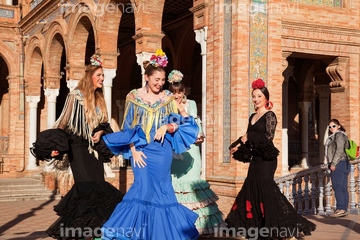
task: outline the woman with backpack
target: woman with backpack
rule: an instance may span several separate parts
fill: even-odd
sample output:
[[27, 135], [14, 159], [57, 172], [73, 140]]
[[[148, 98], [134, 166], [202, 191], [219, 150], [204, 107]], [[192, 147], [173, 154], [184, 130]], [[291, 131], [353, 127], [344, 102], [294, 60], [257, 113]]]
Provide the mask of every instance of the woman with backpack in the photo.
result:
[[349, 201], [348, 184], [348, 176], [350, 172], [350, 165], [349, 158], [346, 153], [345, 149], [349, 148], [348, 138], [343, 127], [337, 119], [331, 119], [328, 124], [329, 130], [329, 136], [326, 141], [325, 146], [325, 155], [331, 171], [330, 175], [333, 189], [335, 194], [336, 204], [336, 208], [335, 212], [330, 217], [343, 217], [348, 215], [347, 209]]

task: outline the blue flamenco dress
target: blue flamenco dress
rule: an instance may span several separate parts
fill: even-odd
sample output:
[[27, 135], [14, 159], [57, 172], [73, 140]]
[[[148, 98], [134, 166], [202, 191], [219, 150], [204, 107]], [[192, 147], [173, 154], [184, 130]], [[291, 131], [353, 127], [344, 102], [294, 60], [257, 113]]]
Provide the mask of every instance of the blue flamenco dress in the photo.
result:
[[[192, 116], [184, 118], [178, 114], [175, 102], [171, 93], [166, 90], [164, 96], [153, 105], [143, 101], [136, 90], [132, 90], [127, 96], [122, 131], [110, 134], [103, 137], [106, 144], [114, 154], [123, 154], [125, 159], [130, 159], [134, 176], [134, 182], [124, 197], [121, 203], [117, 205], [111, 216], [104, 224], [102, 228], [103, 235], [101, 239], [125, 239], [138, 240], [142, 239], [151, 240], [186, 240], [197, 239], [199, 234], [194, 224], [198, 215], [182, 205], [177, 201], [171, 181], [172, 152], [179, 153], [186, 151], [196, 140], [198, 128]], [[174, 122], [180, 127], [172, 134], [167, 133], [163, 142], [153, 140], [156, 131], [161, 125]], [[129, 146], [133, 142], [137, 150], [142, 152], [147, 156], [145, 160], [147, 165], [143, 168], [135, 167]]]

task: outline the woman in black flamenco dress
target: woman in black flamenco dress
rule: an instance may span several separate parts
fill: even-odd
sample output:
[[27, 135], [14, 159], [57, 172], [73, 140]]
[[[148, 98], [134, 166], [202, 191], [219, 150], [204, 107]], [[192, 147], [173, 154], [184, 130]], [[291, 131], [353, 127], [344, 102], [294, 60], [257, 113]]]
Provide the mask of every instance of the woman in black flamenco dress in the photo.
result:
[[[243, 162], [250, 162], [248, 173], [241, 190], [238, 194], [230, 212], [226, 219], [227, 227], [239, 230], [246, 230], [246, 237], [254, 237], [249, 235], [249, 228], [255, 228], [259, 234], [257, 239], [271, 239], [296, 237], [301, 232], [306, 235], [310, 235], [315, 230], [316, 225], [299, 215], [290, 203], [282, 193], [273, 179], [277, 166], [277, 158], [279, 151], [273, 144], [273, 140], [277, 121], [275, 113], [270, 111], [272, 104], [269, 100], [269, 93], [262, 80], [259, 79], [253, 82], [253, 96], [252, 96], [256, 111], [250, 117], [246, 134], [230, 145], [231, 152], [233, 153], [233, 158]], [[260, 234], [261, 228], [264, 234]]]
[[[123, 194], [117, 189], [109, 183], [105, 181], [104, 174], [104, 167], [103, 162], [109, 159], [109, 150], [97, 147], [102, 144], [101, 140], [101, 136], [110, 131], [109, 127], [105, 102], [102, 90], [104, 78], [99, 56], [93, 56], [92, 64], [88, 66], [85, 71], [85, 75], [79, 82], [77, 88], [68, 94], [63, 111], [53, 127], [65, 130], [68, 134], [69, 149], [68, 156], [75, 183], [70, 190], [59, 202], [53, 209], [59, 217], [45, 232], [50, 236], [57, 239], [95, 239], [101, 237], [100, 227], [109, 218], [117, 204], [122, 200]], [[51, 156], [56, 156], [59, 152], [53, 151]]]

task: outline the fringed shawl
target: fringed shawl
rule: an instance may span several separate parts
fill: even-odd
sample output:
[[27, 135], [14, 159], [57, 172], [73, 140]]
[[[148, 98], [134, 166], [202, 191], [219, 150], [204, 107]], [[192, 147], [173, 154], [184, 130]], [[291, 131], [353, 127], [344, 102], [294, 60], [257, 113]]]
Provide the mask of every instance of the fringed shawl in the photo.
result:
[[178, 113], [177, 107], [171, 92], [165, 89], [165, 96], [153, 104], [149, 104], [142, 100], [138, 94], [137, 89], [134, 89], [127, 95], [126, 100], [124, 115], [124, 121], [121, 128], [122, 130], [128, 128], [133, 128], [137, 125], [140, 125], [144, 132], [146, 136], [147, 142], [151, 141], [150, 137], [150, 133], [153, 126], [155, 126], [156, 131], [163, 123], [164, 118], [171, 113]]
[[[60, 116], [54, 124], [54, 128], [60, 128], [64, 130], [69, 131], [88, 140], [89, 144], [88, 149], [90, 153], [94, 152], [95, 156], [97, 157], [96, 151], [92, 148], [93, 144], [92, 139], [92, 133], [93, 129], [86, 121], [83, 97], [82, 93], [76, 89], [68, 94], [64, 107]], [[97, 121], [97, 125], [101, 122], [104, 117], [100, 109], [95, 108], [97, 119], [92, 119], [92, 121]]]

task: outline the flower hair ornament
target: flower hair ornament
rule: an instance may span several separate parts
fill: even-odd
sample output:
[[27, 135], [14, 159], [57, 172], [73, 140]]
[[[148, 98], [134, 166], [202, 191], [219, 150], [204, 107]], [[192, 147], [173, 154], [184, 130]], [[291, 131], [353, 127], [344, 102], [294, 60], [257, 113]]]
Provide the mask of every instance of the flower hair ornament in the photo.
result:
[[168, 76], [168, 82], [172, 84], [176, 82], [181, 82], [183, 77], [183, 75], [180, 71], [176, 70], [172, 70]]
[[149, 64], [150, 64], [154, 67], [160, 67], [164, 68], [166, 67], [168, 63], [168, 59], [164, 52], [160, 49], [157, 49], [155, 54], [151, 56]]
[[[252, 83], [252, 88], [253, 90], [257, 89], [261, 89], [265, 87], [265, 82], [261, 79], [260, 78], [255, 80]], [[265, 104], [265, 108], [268, 110], [271, 110], [273, 107], [273, 103], [271, 101], [267, 100]], [[261, 91], [264, 93], [262, 89]]]
[[261, 88], [265, 87], [265, 82], [261, 79], [257, 79], [253, 81], [252, 84], [252, 88], [253, 90], [257, 89], [261, 89]]
[[91, 56], [90, 61], [92, 66], [102, 66], [102, 61], [100, 57], [100, 55], [96, 54], [95, 54]]

